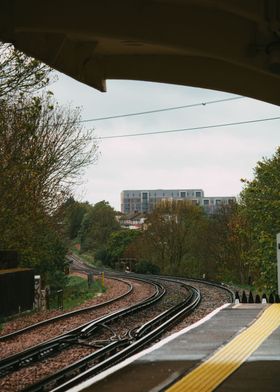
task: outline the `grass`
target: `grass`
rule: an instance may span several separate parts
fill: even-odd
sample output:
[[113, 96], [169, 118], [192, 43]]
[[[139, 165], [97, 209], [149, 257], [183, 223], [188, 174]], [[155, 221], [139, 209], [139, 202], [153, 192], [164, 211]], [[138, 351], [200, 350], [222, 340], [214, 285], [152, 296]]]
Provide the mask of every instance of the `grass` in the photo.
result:
[[[70, 310], [75, 307], [80, 305], [89, 300], [93, 298], [97, 295], [106, 291], [106, 288], [102, 287], [101, 280], [93, 280], [91, 287], [89, 289], [87, 280], [77, 276], [69, 276], [67, 284], [63, 291], [63, 310]], [[34, 312], [34, 310], [30, 310], [23, 313], [19, 314], [18, 313], [10, 316], [0, 318], [0, 332], [3, 328], [5, 323], [10, 320], [15, 319], [24, 314], [29, 314]], [[57, 295], [54, 291], [50, 298], [50, 309], [58, 309], [58, 300]]]
[[95, 262], [94, 253], [92, 252], [83, 252], [81, 255], [80, 251], [77, 250], [75, 246], [70, 246], [70, 251], [75, 255], [82, 259], [84, 261], [91, 265], [95, 266]]
[[93, 253], [87, 252], [85, 252], [81, 254], [77, 254], [79, 257], [89, 264], [93, 265], [94, 266], [95, 266], [95, 262]]
[[72, 247], [70, 247], [71, 252], [75, 255], [77, 256], [83, 261], [91, 266], [93, 266], [96, 268], [98, 268], [106, 270], [111, 270], [111, 268], [107, 266], [104, 266], [102, 262], [99, 260], [95, 259], [95, 257], [94, 252], [90, 251], [80, 253], [74, 246]]
[[[70, 276], [67, 286], [63, 290], [63, 310], [69, 310], [84, 303], [86, 301], [93, 298], [99, 293], [106, 291], [106, 288], [103, 288], [101, 282], [98, 280], [93, 280], [91, 287], [88, 287], [88, 283], [87, 280], [80, 277], [74, 276]], [[50, 303], [50, 308], [53, 309], [58, 307], [58, 297], [56, 293], [51, 296]]]

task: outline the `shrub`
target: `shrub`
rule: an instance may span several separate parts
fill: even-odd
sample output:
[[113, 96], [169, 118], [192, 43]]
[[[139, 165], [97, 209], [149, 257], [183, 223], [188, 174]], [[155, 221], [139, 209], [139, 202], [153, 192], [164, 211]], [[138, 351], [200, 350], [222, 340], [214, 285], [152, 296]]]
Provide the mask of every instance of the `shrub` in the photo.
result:
[[159, 274], [160, 272], [160, 268], [156, 265], [146, 260], [141, 260], [135, 264], [135, 272], [145, 274]]

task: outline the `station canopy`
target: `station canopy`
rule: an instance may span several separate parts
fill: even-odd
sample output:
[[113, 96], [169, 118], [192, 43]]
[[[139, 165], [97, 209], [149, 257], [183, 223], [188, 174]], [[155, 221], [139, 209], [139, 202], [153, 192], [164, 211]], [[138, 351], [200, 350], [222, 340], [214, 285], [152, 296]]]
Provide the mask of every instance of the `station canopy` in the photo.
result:
[[101, 91], [106, 91], [106, 79], [121, 79], [140, 80], [170, 83], [220, 90], [251, 97], [280, 105], [280, 0], [72, 0], [1, 0], [0, 27], [0, 41], [13, 43], [15, 47], [66, 74]]

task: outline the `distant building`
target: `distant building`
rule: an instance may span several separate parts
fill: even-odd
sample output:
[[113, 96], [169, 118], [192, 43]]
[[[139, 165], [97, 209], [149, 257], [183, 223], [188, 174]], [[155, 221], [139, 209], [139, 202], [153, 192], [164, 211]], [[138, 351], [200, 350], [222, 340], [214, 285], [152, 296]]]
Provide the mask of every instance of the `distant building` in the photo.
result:
[[118, 218], [119, 223], [122, 228], [137, 229], [144, 229], [144, 225], [146, 217], [145, 214], [138, 212], [132, 212], [134, 213], [125, 214]]
[[190, 203], [202, 206], [207, 213], [212, 213], [221, 205], [233, 203], [237, 200], [232, 196], [227, 196], [205, 197], [203, 189], [178, 189], [172, 190], [156, 189], [154, 190], [123, 190], [121, 193], [121, 212], [125, 214], [136, 213], [151, 213], [157, 204], [164, 200], [188, 200]]

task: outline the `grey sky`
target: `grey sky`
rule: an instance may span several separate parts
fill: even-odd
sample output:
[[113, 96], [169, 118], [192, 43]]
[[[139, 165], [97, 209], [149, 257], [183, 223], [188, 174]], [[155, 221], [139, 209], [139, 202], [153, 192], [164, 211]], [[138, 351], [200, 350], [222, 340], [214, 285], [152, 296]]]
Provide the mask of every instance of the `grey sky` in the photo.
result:
[[[270, 157], [280, 143], [280, 120], [255, 124], [250, 124], [213, 129], [144, 136], [129, 138], [103, 140], [99, 142], [100, 157], [97, 163], [88, 168], [82, 180], [83, 184], [75, 192], [79, 199], [95, 203], [101, 200], [107, 200], [115, 209], [120, 209], [120, 193], [122, 189], [185, 188], [202, 188], [207, 196], [237, 196], [242, 188], [240, 178], [252, 178], [252, 169], [263, 156]], [[82, 118], [85, 119], [198, 103], [231, 97], [234, 95], [223, 92], [180, 86], [152, 83], [128, 81], [107, 81], [108, 93], [101, 93], [66, 76], [59, 74], [59, 80], [50, 87], [59, 103], [82, 107]], [[239, 100], [155, 114], [88, 123], [86, 127], [94, 128], [94, 136], [102, 136], [192, 127], [249, 120], [280, 116], [280, 107], [245, 98]]]

